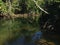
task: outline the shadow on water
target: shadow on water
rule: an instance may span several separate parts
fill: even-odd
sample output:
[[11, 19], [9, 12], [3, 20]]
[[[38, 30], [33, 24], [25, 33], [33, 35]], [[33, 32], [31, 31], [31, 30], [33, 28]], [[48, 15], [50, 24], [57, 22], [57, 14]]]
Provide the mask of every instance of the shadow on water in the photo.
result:
[[34, 43], [35, 41], [40, 39], [42, 36], [42, 32], [40, 31], [38, 32], [36, 32], [32, 37], [30, 42], [26, 42], [25, 37], [23, 36], [21, 36], [11, 43], [7, 42], [6, 41], [5, 45], [36, 45]]

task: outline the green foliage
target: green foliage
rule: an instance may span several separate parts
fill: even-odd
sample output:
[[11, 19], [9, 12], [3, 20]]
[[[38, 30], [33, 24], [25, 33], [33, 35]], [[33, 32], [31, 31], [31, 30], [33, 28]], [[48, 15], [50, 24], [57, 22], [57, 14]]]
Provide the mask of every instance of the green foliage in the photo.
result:
[[0, 11], [3, 11], [1, 12], [6, 13], [7, 12], [7, 8], [5, 3], [2, 2], [2, 0], [0, 0], [0, 9], [1, 7]]
[[[27, 3], [27, 8], [31, 13], [31, 11], [36, 13], [40, 13], [40, 10], [35, 4], [32, 0], [28, 0]], [[36, 1], [38, 4], [39, 5], [43, 7], [44, 3], [44, 1], [42, 0], [36, 0]]]
[[[27, 12], [31, 12], [32, 11], [34, 13], [40, 13], [40, 10], [35, 4], [32, 0], [13, 0], [11, 6], [12, 4], [12, 11], [14, 14], [15, 10], [17, 10], [21, 11], [22, 8], [21, 8], [20, 4], [23, 4], [25, 2], [26, 5], [28, 6], [26, 7], [27, 9], [26, 8]], [[37, 0], [36, 1], [40, 7], [41, 6], [43, 9], [44, 7], [44, 5], [46, 1], [49, 3], [52, 2], [60, 2], [60, 0]], [[0, 7], [2, 7], [2, 11], [6, 13], [8, 12], [6, 3], [2, 2], [2, 0], [0, 0]]]
[[21, 9], [19, 5], [19, 0], [14, 0], [12, 3], [12, 12], [14, 13], [16, 9], [20, 11]]

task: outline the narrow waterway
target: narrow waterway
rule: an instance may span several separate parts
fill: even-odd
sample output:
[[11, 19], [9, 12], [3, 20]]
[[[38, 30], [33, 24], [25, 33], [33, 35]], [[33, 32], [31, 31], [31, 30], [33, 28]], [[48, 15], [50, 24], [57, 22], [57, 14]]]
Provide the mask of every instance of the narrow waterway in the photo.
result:
[[5, 45], [35, 45], [34, 41], [35, 42], [37, 40], [41, 39], [42, 37], [42, 32], [40, 31], [38, 32], [36, 32], [32, 37], [30, 42], [29, 43], [27, 42], [26, 41], [24, 36], [21, 36], [14, 41], [10, 43], [8, 42], [5, 43]]

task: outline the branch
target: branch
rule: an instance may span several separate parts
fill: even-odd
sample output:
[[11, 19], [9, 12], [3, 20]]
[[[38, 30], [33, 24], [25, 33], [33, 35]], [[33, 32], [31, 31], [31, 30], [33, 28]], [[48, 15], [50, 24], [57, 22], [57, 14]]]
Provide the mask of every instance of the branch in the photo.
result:
[[49, 14], [49, 13], [39, 6], [35, 0], [33, 0], [33, 1], [39, 9], [47, 14]]

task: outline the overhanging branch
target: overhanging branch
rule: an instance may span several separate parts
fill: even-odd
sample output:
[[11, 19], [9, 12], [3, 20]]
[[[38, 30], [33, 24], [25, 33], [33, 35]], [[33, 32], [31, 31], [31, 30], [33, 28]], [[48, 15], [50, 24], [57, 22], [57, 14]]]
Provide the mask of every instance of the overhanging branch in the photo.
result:
[[47, 14], [49, 14], [49, 13], [39, 6], [35, 0], [33, 0], [33, 1], [39, 9]]

